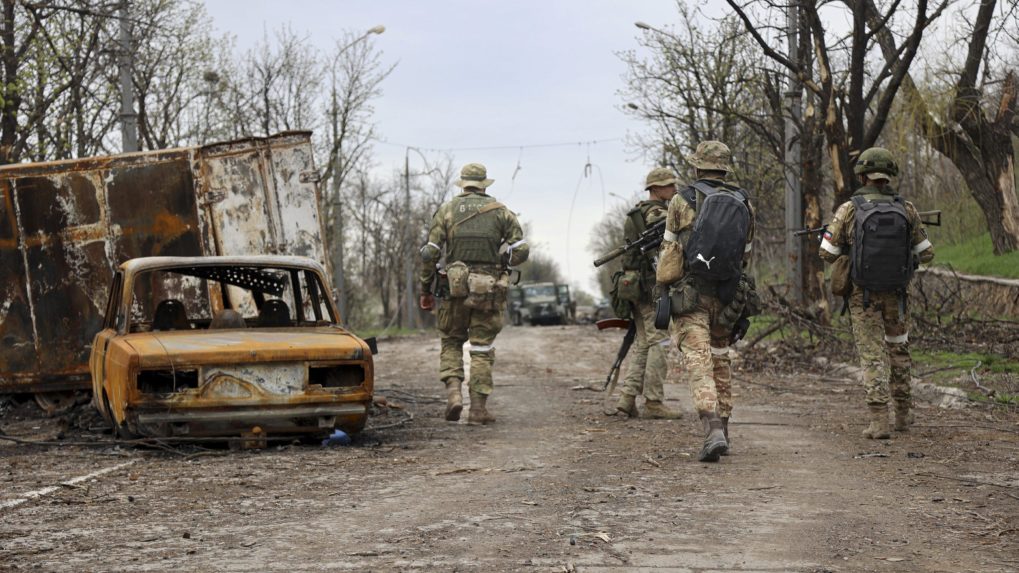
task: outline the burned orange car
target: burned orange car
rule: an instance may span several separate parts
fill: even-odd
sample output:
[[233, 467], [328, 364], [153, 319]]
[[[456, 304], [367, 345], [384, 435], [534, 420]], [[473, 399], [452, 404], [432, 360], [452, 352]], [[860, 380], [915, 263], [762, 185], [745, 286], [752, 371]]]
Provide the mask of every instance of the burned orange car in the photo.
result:
[[94, 338], [90, 360], [94, 404], [122, 436], [219, 436], [326, 433], [338, 428], [354, 433], [365, 426], [372, 397], [374, 340], [364, 341], [340, 326], [322, 266], [307, 258], [282, 256], [205, 257], [152, 257], [132, 259], [122, 264], [114, 275], [102, 330]]

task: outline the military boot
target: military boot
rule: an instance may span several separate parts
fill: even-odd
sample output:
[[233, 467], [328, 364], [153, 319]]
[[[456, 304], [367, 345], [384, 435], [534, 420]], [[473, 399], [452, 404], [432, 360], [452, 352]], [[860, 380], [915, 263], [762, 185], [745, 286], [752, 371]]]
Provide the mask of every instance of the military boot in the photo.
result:
[[470, 392], [471, 404], [468, 420], [468, 424], [473, 425], [480, 425], [489, 424], [495, 422], [495, 417], [487, 411], [486, 403], [488, 395], [472, 391]]
[[700, 418], [702, 422], [706, 436], [703, 446], [698, 456], [698, 461], [705, 462], [717, 462], [722, 453], [728, 447], [723, 430], [722, 421], [718, 414], [713, 412], [700, 412]]
[[909, 401], [895, 401], [894, 418], [894, 430], [900, 432], [906, 432], [913, 423], [914, 422], [914, 418]]
[[660, 401], [647, 400], [645, 403], [644, 417], [652, 419], [677, 419], [681, 418], [681, 414], [668, 408]]
[[636, 397], [621, 391], [619, 399], [617, 402], [616, 407], [617, 412], [625, 413], [628, 417], [632, 418], [637, 416], [638, 412], [636, 404]]
[[888, 414], [888, 409], [886, 404], [869, 404], [871, 419], [870, 425], [862, 432], [863, 436], [870, 439], [885, 439], [890, 438], [890, 432]]
[[445, 411], [445, 420], [450, 421], [459, 421], [463, 406], [461, 390], [461, 379], [457, 378], [450, 378], [445, 381], [447, 399], [447, 403]]
[[727, 445], [724, 451], [721, 452], [721, 455], [725, 456], [729, 455], [732, 446], [728, 430], [729, 416], [723, 416], [720, 418], [722, 422], [723, 433], [726, 439]]

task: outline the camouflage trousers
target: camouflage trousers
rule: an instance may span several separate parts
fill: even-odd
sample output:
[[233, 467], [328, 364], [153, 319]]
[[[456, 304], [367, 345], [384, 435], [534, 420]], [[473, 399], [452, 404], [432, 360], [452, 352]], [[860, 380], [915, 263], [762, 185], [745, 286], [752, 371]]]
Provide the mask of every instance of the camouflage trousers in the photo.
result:
[[890, 399], [900, 402], [910, 402], [911, 359], [908, 346], [908, 313], [904, 316], [899, 310], [899, 294], [886, 292], [870, 293], [868, 309], [864, 309], [862, 289], [855, 288], [850, 298], [849, 306], [852, 322], [852, 329], [863, 375], [867, 404], [888, 404]]
[[491, 311], [481, 311], [465, 307], [463, 299], [447, 299], [438, 301], [437, 316], [437, 326], [441, 339], [440, 364], [440, 379], [444, 382], [450, 378], [464, 379], [463, 344], [469, 340], [471, 344], [470, 355], [470, 378], [468, 385], [470, 391], [486, 395], [490, 394], [493, 389], [492, 370], [495, 356], [494, 341], [503, 326], [505, 308], [501, 307]]
[[717, 319], [724, 306], [716, 297], [699, 294], [699, 303], [693, 311], [673, 318], [671, 329], [672, 340], [684, 355], [695, 408], [700, 413], [714, 412], [723, 417], [730, 417], [733, 408], [731, 385], [731, 360], [729, 356], [729, 330], [717, 324]]
[[654, 327], [655, 307], [650, 303], [641, 303], [636, 305], [633, 319], [636, 327], [636, 337], [630, 353], [631, 358], [621, 392], [633, 396], [643, 395], [648, 401], [662, 401], [664, 397], [663, 384], [668, 372], [667, 357], [668, 333]]

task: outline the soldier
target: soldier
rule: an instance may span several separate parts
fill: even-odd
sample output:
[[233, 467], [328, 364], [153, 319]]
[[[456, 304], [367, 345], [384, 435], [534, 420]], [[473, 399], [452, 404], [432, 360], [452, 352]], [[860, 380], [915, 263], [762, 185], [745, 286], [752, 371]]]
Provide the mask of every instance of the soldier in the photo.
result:
[[487, 409], [486, 402], [493, 389], [492, 372], [495, 350], [493, 344], [503, 325], [508, 279], [508, 267], [522, 264], [528, 257], [529, 249], [516, 216], [506, 207], [487, 194], [486, 189], [495, 181], [487, 178], [486, 167], [472, 162], [463, 167], [457, 185], [464, 191], [439, 207], [433, 217], [426, 244], [421, 248], [422, 266], [420, 308], [430, 310], [436, 305], [433, 285], [437, 283], [437, 265], [445, 249], [448, 298], [440, 298], [436, 320], [441, 339], [440, 376], [447, 390], [446, 420], [458, 421], [462, 408], [461, 384], [464, 378], [463, 345], [470, 340], [471, 376], [468, 385], [471, 401], [468, 423], [473, 425], [493, 423], [496, 419]]
[[[728, 422], [732, 411], [731, 374], [729, 347], [735, 322], [726, 325], [727, 309], [744, 287], [743, 272], [749, 259], [754, 231], [754, 214], [746, 192], [725, 182], [732, 170], [730, 166], [731, 152], [725, 144], [717, 141], [706, 141], [699, 144], [690, 160], [698, 180], [672, 198], [669, 205], [656, 279], [661, 292], [671, 284], [672, 318], [671, 334], [673, 341], [685, 357], [694, 403], [705, 432], [705, 441], [698, 458], [701, 462], [714, 462], [728, 453]], [[736, 309], [737, 318], [743, 308]]]
[[[846, 300], [850, 313], [854, 338], [863, 371], [867, 403], [871, 414], [870, 423], [862, 434], [868, 439], [885, 439], [890, 437], [888, 413], [890, 398], [894, 400], [894, 430], [907, 431], [912, 419], [910, 381], [911, 359], [908, 346], [907, 288], [917, 263], [927, 263], [933, 259], [934, 251], [914, 204], [902, 199], [890, 185], [890, 178], [898, 175], [898, 167], [891, 153], [884, 148], [874, 147], [861, 152], [853, 172], [860, 176], [863, 186], [854, 193], [851, 200], [840, 205], [823, 235], [819, 254], [825, 261], [838, 264], [833, 267], [832, 283], [840, 282], [852, 289]], [[836, 272], [849, 273], [850, 277], [836, 276]], [[873, 232], [880, 225], [882, 233]], [[886, 351], [889, 358], [887, 363], [884, 357]]]
[[[652, 293], [655, 283], [655, 270], [653, 261], [657, 254], [657, 249], [642, 254], [639, 250], [628, 252], [622, 262], [624, 274], [619, 276], [624, 280], [636, 280], [636, 298], [630, 301], [631, 317], [636, 327], [636, 339], [627, 373], [616, 409], [630, 417], [637, 416], [636, 396], [643, 394], [645, 398], [645, 417], [656, 419], [675, 419], [681, 416], [663, 405], [664, 391], [663, 384], [668, 372], [667, 357], [668, 334], [654, 327], [655, 308], [652, 302]], [[677, 179], [671, 169], [661, 167], [652, 170], [647, 176], [645, 190], [649, 192], [649, 198], [640, 202], [628, 212], [624, 224], [624, 236], [628, 242], [637, 239], [644, 230], [665, 218], [669, 201], [676, 193]]]

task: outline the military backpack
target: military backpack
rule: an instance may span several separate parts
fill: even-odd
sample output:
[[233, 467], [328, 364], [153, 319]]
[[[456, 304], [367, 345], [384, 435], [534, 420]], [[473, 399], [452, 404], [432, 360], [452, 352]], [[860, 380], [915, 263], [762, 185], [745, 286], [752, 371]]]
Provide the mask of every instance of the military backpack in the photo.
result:
[[[750, 212], [747, 204], [748, 198], [745, 190], [727, 185], [716, 188], [702, 181], [696, 181], [690, 187], [704, 196], [695, 206], [696, 216], [691, 233], [684, 247], [685, 266], [689, 273], [701, 278], [716, 282], [731, 281], [740, 277], [750, 223]], [[684, 199], [691, 203], [690, 193], [686, 191], [683, 195]]]
[[858, 195], [851, 197], [855, 207], [854, 226], [854, 239], [851, 248], [851, 277], [853, 284], [867, 291], [904, 291], [913, 275], [915, 266], [911, 242], [912, 230], [902, 198], [896, 195], [887, 201], [872, 201]]

